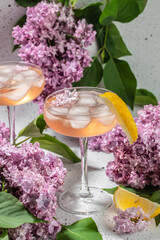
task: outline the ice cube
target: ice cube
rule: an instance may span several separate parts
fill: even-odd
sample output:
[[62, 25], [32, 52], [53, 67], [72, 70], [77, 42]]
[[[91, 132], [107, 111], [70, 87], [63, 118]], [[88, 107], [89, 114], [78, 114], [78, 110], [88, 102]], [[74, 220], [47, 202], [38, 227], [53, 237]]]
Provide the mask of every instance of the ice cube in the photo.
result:
[[4, 83], [8, 81], [8, 78], [3, 76], [0, 76], [0, 83]]
[[96, 118], [98, 118], [98, 121], [102, 123], [104, 125], [110, 125], [113, 121], [115, 119], [115, 115], [108, 112], [102, 112], [104, 113], [100, 113], [96, 115]]
[[95, 93], [94, 93], [91, 91], [84, 91], [80, 92], [82, 91], [78, 92], [79, 97], [82, 98], [86, 98], [90, 95], [92, 97], [93, 97], [93, 93], [95, 97]]
[[84, 115], [89, 114], [89, 107], [87, 106], [78, 106], [70, 108], [69, 113], [69, 115], [81, 115], [86, 114]]
[[38, 77], [39, 76], [37, 72], [34, 70], [31, 69], [26, 71], [21, 72], [26, 79], [27, 77], [28, 81], [30, 79], [34, 79]]
[[43, 85], [44, 81], [44, 79], [42, 78], [38, 80], [36, 81], [35, 81], [33, 85], [39, 87], [41, 87]]
[[50, 113], [46, 110], [45, 109], [44, 113], [47, 119], [51, 120], [52, 121], [59, 119], [59, 118], [56, 117]]
[[96, 118], [96, 114], [100, 114], [106, 112], [104, 113], [109, 112], [110, 115], [111, 113], [108, 107], [109, 106], [107, 106], [103, 104], [104, 105], [100, 105], [92, 106], [90, 108], [90, 113], [91, 115], [95, 115], [94, 118], [95, 116]]
[[13, 80], [17, 81], [15, 82], [20, 82], [25, 81], [25, 80], [24, 76], [20, 73], [19, 73], [17, 74], [16, 74], [12, 76]]
[[1, 98], [2, 96], [7, 98], [12, 101], [18, 101], [25, 97], [25, 96], [27, 93], [30, 87], [29, 85], [28, 87], [26, 83], [25, 85], [23, 84], [22, 86], [18, 86], [18, 88], [14, 89], [11, 91], [9, 91], [5, 93], [1, 94]]
[[60, 107], [49, 107], [49, 111], [54, 115], [66, 115], [68, 113], [69, 109], [68, 108]]
[[89, 97], [85, 96], [87, 97], [80, 97], [76, 104], [76, 105], [80, 105], [78, 106], [83, 105], [91, 106], [96, 105], [96, 101], [95, 98], [88, 96]]
[[79, 106], [80, 107], [75, 107], [70, 109], [68, 113], [68, 116], [70, 124], [73, 128], [77, 129], [81, 129], [86, 127], [90, 122], [89, 107], [85, 107]]
[[86, 116], [85, 117], [83, 116], [77, 116], [77, 119], [71, 120], [69, 120], [71, 126], [76, 129], [82, 129], [86, 127], [90, 122], [90, 117]]
[[12, 71], [14, 70], [10, 67], [3, 66], [5, 67], [0, 68], [0, 73], [7, 74], [14, 72]]
[[103, 104], [104, 106], [104, 102], [102, 98], [97, 95], [96, 98], [97, 104], [99, 105]]

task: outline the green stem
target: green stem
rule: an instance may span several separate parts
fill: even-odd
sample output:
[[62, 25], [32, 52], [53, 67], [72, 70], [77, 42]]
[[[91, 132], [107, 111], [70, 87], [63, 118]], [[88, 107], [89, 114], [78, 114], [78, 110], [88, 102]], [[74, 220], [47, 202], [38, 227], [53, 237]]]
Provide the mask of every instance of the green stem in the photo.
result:
[[93, 59], [93, 61], [97, 58], [101, 51], [102, 51], [103, 47], [99, 49]]
[[6, 193], [10, 190], [8, 189], [7, 189], [2, 192], [6, 192]]
[[32, 137], [29, 137], [20, 142], [14, 145], [16, 146], [16, 147], [21, 144], [30, 139]]
[[13, 143], [13, 145], [16, 145], [16, 141], [18, 140], [19, 136], [17, 136], [17, 139], [16, 137]]
[[110, 53], [106, 47], [107, 38], [108, 34], [108, 26], [104, 27], [102, 29], [102, 32], [105, 27], [105, 34], [103, 46], [100, 48], [101, 52], [100, 50], [101, 53], [101, 57], [103, 63], [103, 55], [102, 55], [104, 51], [104, 57], [105, 55], [105, 50], [107, 52], [110, 58], [112, 57]]
[[104, 48], [108, 54], [111, 59], [112, 57], [105, 44], [107, 40], [108, 30], [108, 26], [106, 26], [106, 30], [105, 37], [104, 46], [103, 44]]
[[103, 46], [106, 50], [106, 45], [105, 45], [107, 40], [108, 30], [108, 26], [106, 26], [105, 29], [105, 35], [104, 44]]
[[2, 175], [2, 190], [0, 191], [4, 192], [5, 190], [4, 191], [5, 185], [5, 179]]
[[107, 3], [111, 0], [103, 0], [105, 1], [101, 2], [104, 6], [105, 3]]

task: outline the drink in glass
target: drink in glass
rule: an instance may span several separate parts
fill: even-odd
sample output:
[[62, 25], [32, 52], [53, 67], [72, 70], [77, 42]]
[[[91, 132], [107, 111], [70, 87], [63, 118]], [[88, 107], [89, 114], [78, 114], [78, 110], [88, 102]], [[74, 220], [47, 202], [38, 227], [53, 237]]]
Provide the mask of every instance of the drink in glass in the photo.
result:
[[10, 106], [9, 107], [9, 114], [10, 136], [10, 140], [12, 144], [15, 136], [14, 131], [14, 118], [15, 110], [14, 106], [18, 105], [23, 104], [32, 100], [38, 96], [42, 91], [44, 87], [44, 76], [42, 70], [37, 66], [33, 64], [22, 62], [4, 62], [0, 63], [0, 105]]
[[87, 214], [94, 214], [99, 213], [103, 211], [108, 208], [111, 204], [111, 199], [108, 194], [101, 189], [94, 187], [88, 187], [87, 166], [87, 160], [86, 156], [87, 146], [87, 137], [90, 137], [98, 135], [103, 134], [110, 130], [117, 125], [117, 120], [115, 114], [111, 112], [109, 107], [103, 102], [99, 95], [104, 93], [108, 90], [99, 88], [89, 87], [79, 87], [77, 88], [64, 89], [53, 93], [47, 97], [44, 106], [44, 118], [49, 127], [55, 131], [63, 135], [73, 137], [78, 137], [80, 141], [81, 157], [81, 170], [82, 168], [81, 187], [79, 188], [75, 188], [65, 192], [59, 197], [58, 202], [61, 208], [71, 213], [84, 215]]

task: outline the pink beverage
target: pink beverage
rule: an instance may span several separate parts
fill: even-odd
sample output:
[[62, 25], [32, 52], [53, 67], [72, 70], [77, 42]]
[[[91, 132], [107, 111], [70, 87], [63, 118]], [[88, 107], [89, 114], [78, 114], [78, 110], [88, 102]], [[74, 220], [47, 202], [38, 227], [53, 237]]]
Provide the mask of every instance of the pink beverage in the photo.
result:
[[117, 125], [117, 120], [115, 115], [107, 105], [103, 101], [100, 96], [102, 94], [109, 90], [99, 88], [91, 87], [78, 87], [76, 88], [71, 88], [60, 90], [56, 92], [51, 94], [46, 98], [44, 106], [44, 117], [46, 122], [50, 128], [57, 132], [66, 136], [77, 137], [79, 138], [80, 145], [81, 159], [81, 186], [77, 188], [73, 182], [73, 188], [72, 188], [64, 192], [59, 196], [58, 201], [59, 206], [64, 210], [73, 214], [80, 215], [96, 214], [102, 212], [111, 206], [112, 200], [108, 194], [100, 188], [94, 187], [89, 187], [88, 183], [87, 168], [87, 137], [90, 137], [98, 135], [103, 134], [110, 130]]
[[[54, 100], [55, 102], [58, 95], [51, 94], [46, 100], [44, 108], [44, 117], [49, 127], [53, 129], [54, 131], [66, 136], [77, 137], [89, 137], [98, 135], [103, 134], [110, 130], [117, 125], [117, 120], [114, 114], [110, 111], [109, 107], [104, 104], [103, 100], [99, 97], [99, 93], [95, 91], [88, 91], [82, 90], [84, 91], [78, 91], [78, 98], [71, 106], [70, 103], [58, 107], [54, 105]], [[58, 94], [63, 94], [62, 92]]]
[[44, 87], [44, 76], [41, 69], [33, 64], [22, 63], [11, 62], [10, 64], [8, 63], [2, 63], [0, 66], [0, 105], [10, 106], [13, 105], [18, 105], [23, 104], [32, 100], [38, 96], [42, 91]]

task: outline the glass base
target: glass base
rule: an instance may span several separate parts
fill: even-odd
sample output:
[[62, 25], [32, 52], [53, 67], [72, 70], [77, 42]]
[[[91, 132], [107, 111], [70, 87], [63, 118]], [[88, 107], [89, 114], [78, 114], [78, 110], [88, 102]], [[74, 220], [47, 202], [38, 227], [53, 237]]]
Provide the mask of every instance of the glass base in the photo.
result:
[[59, 198], [58, 199], [58, 205], [64, 210], [73, 214], [78, 215], [92, 215], [99, 214], [108, 209], [112, 204], [112, 199], [107, 192], [106, 192], [101, 189], [94, 187], [90, 187], [90, 193], [91, 193], [89, 197], [81, 197], [80, 194], [80, 188], [75, 188], [65, 192], [61, 194]]

